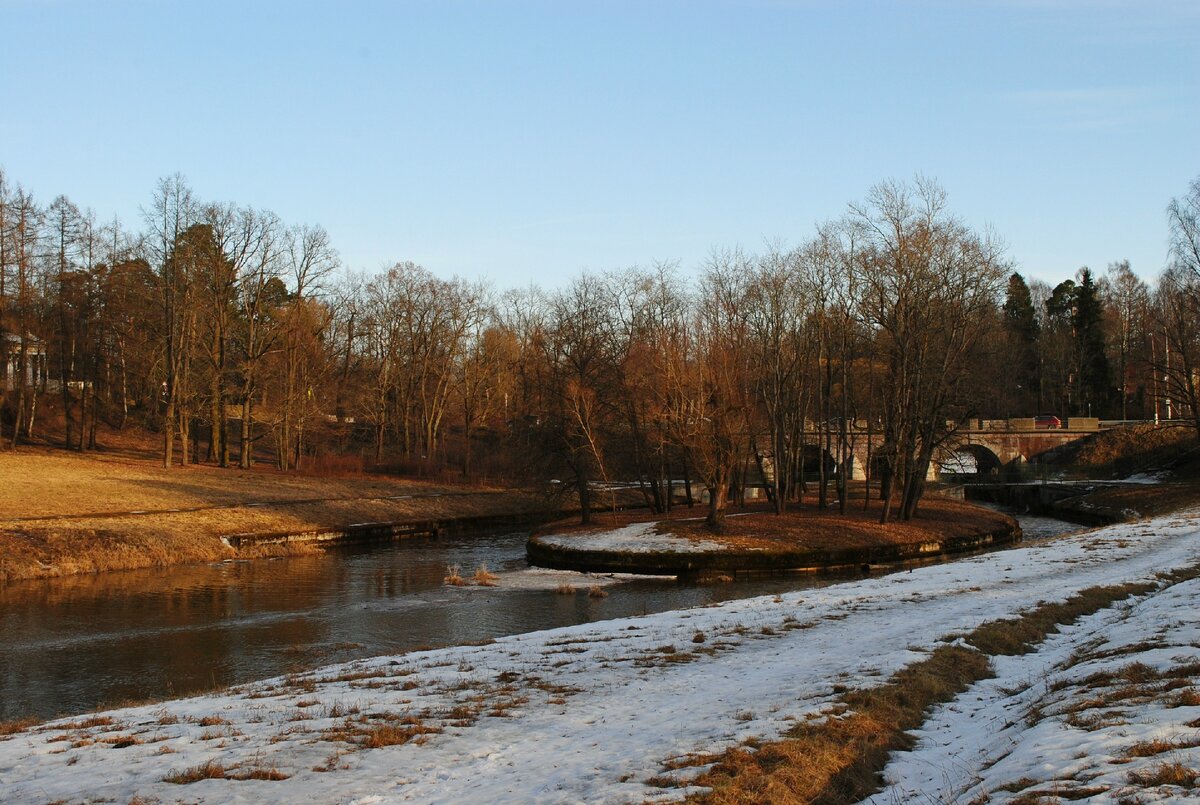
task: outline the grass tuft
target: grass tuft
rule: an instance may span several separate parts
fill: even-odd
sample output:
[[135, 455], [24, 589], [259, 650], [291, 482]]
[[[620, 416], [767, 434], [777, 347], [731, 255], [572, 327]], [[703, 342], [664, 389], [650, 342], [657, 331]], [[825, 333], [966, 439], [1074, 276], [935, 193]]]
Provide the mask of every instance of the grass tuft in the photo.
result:
[[357, 742], [363, 747], [371, 749], [405, 744], [420, 736], [439, 733], [441, 729], [434, 727], [429, 727], [419, 723], [408, 724], [383, 724], [372, 726], [363, 733]]
[[475, 584], [479, 586], [493, 587], [497, 586], [499, 578], [496, 574], [490, 572], [485, 562], [481, 563], [474, 573], [471, 580]]
[[17, 719], [0, 722], [0, 737], [13, 735], [40, 724], [42, 720], [32, 717]]
[[213, 759], [207, 762], [178, 772], [172, 771], [162, 778], [164, 782], [175, 784], [188, 784], [207, 779], [226, 779], [228, 770], [221, 764]]
[[274, 767], [267, 768], [259, 767], [255, 767], [250, 769], [241, 770], [236, 773], [228, 775], [230, 779], [245, 780], [282, 781], [289, 779], [291, 776], [283, 772]]
[[1200, 778], [1200, 771], [1184, 765], [1178, 762], [1162, 762], [1145, 769], [1131, 771], [1127, 776], [1128, 781], [1133, 784], [1145, 787], [1153, 787], [1169, 785], [1191, 788], [1195, 787]]

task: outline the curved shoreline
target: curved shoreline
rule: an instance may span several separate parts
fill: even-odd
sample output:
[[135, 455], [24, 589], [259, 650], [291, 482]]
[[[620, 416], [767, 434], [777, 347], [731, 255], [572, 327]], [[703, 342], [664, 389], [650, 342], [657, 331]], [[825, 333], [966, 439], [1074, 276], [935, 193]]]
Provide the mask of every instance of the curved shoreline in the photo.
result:
[[726, 549], [711, 551], [630, 551], [574, 548], [548, 542], [546, 534], [529, 538], [526, 547], [527, 559], [531, 565], [555, 569], [588, 572], [616, 572], [652, 575], [690, 575], [707, 573], [822, 572], [854, 567], [905, 562], [933, 558], [1019, 542], [1022, 536], [1021, 529], [1014, 520], [1001, 528], [983, 532], [917, 541], [845, 548], [808, 549], [768, 551], [764, 550]]

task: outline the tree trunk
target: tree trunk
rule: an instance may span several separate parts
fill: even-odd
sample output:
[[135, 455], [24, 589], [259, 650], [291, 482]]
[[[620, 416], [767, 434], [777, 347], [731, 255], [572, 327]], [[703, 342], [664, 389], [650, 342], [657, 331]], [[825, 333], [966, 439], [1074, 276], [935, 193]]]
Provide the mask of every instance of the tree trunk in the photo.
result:
[[722, 473], [718, 473], [718, 477], [713, 486], [709, 488], [709, 506], [706, 523], [711, 530], [719, 532], [723, 530], [727, 506], [728, 478]]
[[249, 390], [244, 390], [241, 417], [239, 447], [239, 468], [248, 469], [252, 466], [252, 434], [251, 430], [252, 416], [252, 396]]
[[588, 524], [592, 522], [591, 492], [588, 478], [586, 472], [581, 471], [577, 471], [576, 478], [577, 492], [581, 508], [581, 524]]
[[176, 417], [175, 404], [169, 393], [164, 424], [164, 440], [163, 463], [164, 468], [171, 468], [173, 459]]

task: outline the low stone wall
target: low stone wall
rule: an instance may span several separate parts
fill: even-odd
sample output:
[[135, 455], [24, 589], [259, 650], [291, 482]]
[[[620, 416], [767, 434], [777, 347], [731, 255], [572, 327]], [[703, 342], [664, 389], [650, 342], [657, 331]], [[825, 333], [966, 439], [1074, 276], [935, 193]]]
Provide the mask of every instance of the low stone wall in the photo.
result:
[[629, 552], [598, 550], [576, 550], [566, 546], [549, 544], [533, 536], [527, 543], [527, 558], [531, 565], [555, 569], [589, 572], [615, 572], [654, 575], [691, 575], [709, 573], [820, 571], [849, 567], [907, 562], [1020, 542], [1021, 529], [1015, 524], [984, 534], [958, 536], [945, 539], [848, 549], [779, 551], [728, 550], [704, 552]]

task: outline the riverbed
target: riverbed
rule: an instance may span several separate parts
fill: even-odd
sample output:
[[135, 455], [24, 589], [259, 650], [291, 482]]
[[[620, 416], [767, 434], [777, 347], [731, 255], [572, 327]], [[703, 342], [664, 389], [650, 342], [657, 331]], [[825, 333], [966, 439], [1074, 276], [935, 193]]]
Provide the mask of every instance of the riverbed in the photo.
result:
[[[841, 583], [836, 577], [788, 576], [707, 584], [686, 584], [671, 578], [588, 578], [576, 573], [530, 570], [525, 560], [526, 532], [501, 531], [337, 550], [322, 555], [114, 573], [19, 583], [0, 590], [0, 721], [29, 716], [47, 718], [142, 700], [175, 697], [346, 660], [436, 646], [464, 644], [519, 633]], [[443, 580], [452, 565], [468, 577], [482, 565], [498, 576], [495, 587], [448, 587]], [[1080, 526], [1047, 518], [1018, 518], [1031, 540], [1079, 530]], [[604, 597], [587, 595], [591, 585], [601, 586]], [[578, 588], [568, 595], [557, 588], [568, 584]]]

